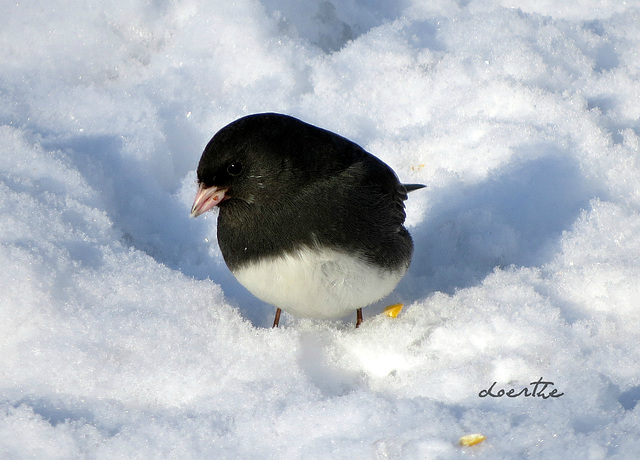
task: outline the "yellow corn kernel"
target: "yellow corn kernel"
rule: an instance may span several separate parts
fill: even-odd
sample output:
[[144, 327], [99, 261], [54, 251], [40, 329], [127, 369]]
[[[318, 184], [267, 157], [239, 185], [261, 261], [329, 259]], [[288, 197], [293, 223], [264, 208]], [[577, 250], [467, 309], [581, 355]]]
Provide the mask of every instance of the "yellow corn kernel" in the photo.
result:
[[487, 439], [484, 435], [477, 433], [476, 434], [472, 434], [463, 436], [459, 439], [459, 444], [462, 446], [472, 446], [480, 443], [486, 440]]
[[384, 309], [384, 315], [385, 313], [388, 317], [395, 318], [396, 318], [403, 308], [404, 305], [402, 303], [398, 303], [389, 306]]

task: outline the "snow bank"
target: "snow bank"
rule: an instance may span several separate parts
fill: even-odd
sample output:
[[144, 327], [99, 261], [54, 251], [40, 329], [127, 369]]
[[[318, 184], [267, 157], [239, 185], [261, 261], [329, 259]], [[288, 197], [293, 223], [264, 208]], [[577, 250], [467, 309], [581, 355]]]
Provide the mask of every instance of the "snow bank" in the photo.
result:
[[[493, 0], [417, 2], [244, 0], [235, 2], [77, 2], [57, 1], [7, 4], [0, 20], [0, 348], [0, 452], [4, 458], [486, 458], [632, 458], [639, 447], [640, 280], [640, 3], [585, 0], [570, 3]], [[408, 222], [417, 247], [412, 267], [393, 295], [365, 311], [365, 324], [355, 331], [351, 320], [328, 322], [283, 318], [284, 328], [270, 330], [273, 308], [254, 299], [228, 273], [215, 242], [215, 214], [196, 221], [187, 217], [195, 189], [195, 168], [204, 145], [217, 129], [246, 113], [282, 111], [345, 135], [388, 162], [404, 181], [428, 184], [407, 201]], [[493, 397], [501, 389], [519, 391], [540, 379], [551, 382], [539, 396]], [[457, 438], [479, 431], [488, 439], [475, 447], [459, 447]], [[396, 320], [379, 315], [384, 305], [401, 301], [407, 306]]]

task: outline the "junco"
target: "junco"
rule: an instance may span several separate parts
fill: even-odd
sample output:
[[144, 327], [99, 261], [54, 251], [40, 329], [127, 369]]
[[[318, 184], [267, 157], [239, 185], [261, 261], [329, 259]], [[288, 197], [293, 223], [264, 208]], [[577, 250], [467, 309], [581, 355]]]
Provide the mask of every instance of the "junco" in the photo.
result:
[[250, 115], [237, 120], [220, 130], [207, 145], [199, 162], [197, 173], [199, 186], [190, 215], [196, 217], [217, 206], [219, 210], [217, 233], [218, 242], [226, 264], [241, 284], [257, 297], [277, 307], [274, 328], [278, 325], [281, 309], [296, 316], [328, 319], [342, 317], [356, 309], [358, 327], [362, 321], [362, 308], [375, 302], [391, 292], [408, 269], [413, 249], [412, 239], [403, 224], [405, 219], [404, 203], [409, 192], [425, 186], [402, 184], [390, 167], [352, 142], [336, 134], [282, 114], [269, 113]]

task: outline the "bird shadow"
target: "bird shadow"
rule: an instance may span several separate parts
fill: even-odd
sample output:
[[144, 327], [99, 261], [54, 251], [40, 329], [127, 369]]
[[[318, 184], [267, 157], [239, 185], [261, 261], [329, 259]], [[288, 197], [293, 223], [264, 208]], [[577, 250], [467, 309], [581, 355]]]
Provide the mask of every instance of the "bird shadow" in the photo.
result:
[[452, 294], [457, 290], [477, 284], [497, 267], [513, 266], [530, 267], [542, 266], [552, 260], [559, 247], [563, 231], [568, 230], [580, 214], [600, 192], [595, 184], [584, 175], [577, 161], [568, 153], [552, 145], [537, 144], [520, 148], [518, 157], [530, 158], [536, 153], [536, 158], [512, 162], [480, 183], [471, 185], [455, 183], [433, 192], [433, 203], [423, 223], [412, 230], [415, 246], [413, 261], [408, 275], [398, 288], [404, 297], [419, 298], [436, 291]]

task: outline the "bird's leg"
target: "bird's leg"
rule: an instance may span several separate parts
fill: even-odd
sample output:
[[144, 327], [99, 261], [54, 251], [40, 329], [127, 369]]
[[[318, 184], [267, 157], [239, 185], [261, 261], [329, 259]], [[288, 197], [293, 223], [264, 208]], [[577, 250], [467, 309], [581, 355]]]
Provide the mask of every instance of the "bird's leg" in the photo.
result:
[[281, 309], [279, 308], [277, 308], [275, 316], [274, 321], [272, 328], [280, 327], [279, 326], [279, 321], [281, 313]]
[[356, 326], [354, 327], [358, 328], [363, 321], [362, 310], [362, 308], [358, 308], [357, 311], [357, 315]]

